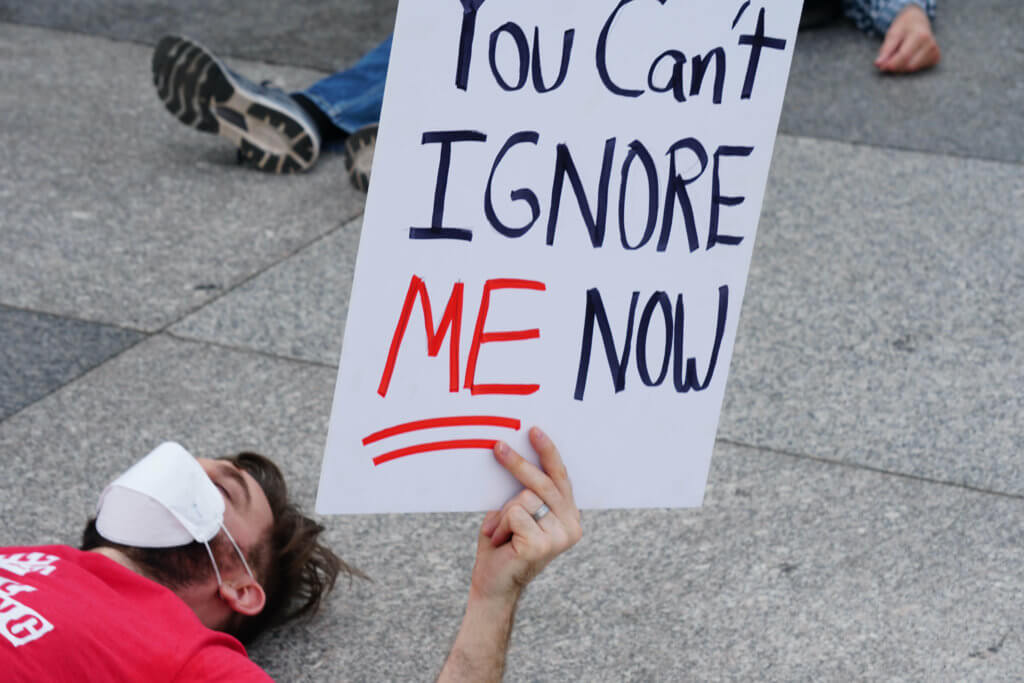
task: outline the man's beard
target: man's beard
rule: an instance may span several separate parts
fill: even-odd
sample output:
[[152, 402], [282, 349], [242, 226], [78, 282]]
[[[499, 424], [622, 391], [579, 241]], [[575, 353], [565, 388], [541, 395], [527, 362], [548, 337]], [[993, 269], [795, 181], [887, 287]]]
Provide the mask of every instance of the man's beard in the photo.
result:
[[[138, 566], [146, 576], [172, 590], [182, 588], [190, 584], [202, 582], [215, 575], [210, 557], [204, 545], [193, 541], [189, 545], [170, 548], [142, 548], [130, 547], [122, 548], [128, 559]], [[215, 558], [219, 556], [214, 538], [210, 543]]]
[[[83, 533], [82, 549], [87, 550], [100, 547], [107, 547], [117, 549], [139, 568], [146, 577], [173, 590], [206, 580], [216, 575], [206, 548], [202, 543], [193, 542], [188, 545], [168, 548], [143, 548], [118, 544], [109, 541], [98, 534], [95, 527], [95, 520], [89, 520]], [[222, 571], [230, 562], [231, 550], [228, 542], [219, 534], [209, 541], [210, 548]]]

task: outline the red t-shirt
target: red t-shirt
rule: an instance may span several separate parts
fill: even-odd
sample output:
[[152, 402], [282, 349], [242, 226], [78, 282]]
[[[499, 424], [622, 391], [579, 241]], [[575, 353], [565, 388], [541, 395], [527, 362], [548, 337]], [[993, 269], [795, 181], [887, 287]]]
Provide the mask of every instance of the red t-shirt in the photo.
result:
[[233, 637], [206, 628], [191, 609], [170, 590], [97, 553], [79, 551], [64, 545], [20, 548], [0, 548], [0, 679], [19, 682], [143, 681], [147, 683], [199, 681], [250, 681], [264, 683], [272, 679], [248, 658], [242, 645]]

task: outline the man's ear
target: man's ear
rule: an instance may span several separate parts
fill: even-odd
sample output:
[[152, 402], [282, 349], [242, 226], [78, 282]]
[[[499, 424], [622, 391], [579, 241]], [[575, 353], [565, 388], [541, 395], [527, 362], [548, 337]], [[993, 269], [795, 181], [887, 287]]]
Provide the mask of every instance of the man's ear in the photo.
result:
[[255, 616], [263, 610], [266, 602], [266, 595], [261, 585], [246, 573], [240, 577], [223, 583], [219, 588], [220, 596], [231, 608], [235, 612], [247, 616]]

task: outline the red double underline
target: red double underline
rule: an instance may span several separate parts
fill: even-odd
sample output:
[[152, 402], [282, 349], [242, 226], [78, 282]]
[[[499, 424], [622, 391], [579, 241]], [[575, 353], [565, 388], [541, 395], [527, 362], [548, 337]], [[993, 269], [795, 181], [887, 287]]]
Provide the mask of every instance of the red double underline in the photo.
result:
[[[436, 428], [470, 426], [487, 426], [507, 428], [517, 430], [521, 428], [521, 421], [517, 419], [497, 416], [454, 416], [419, 420], [405, 423], [374, 432], [361, 440], [366, 445], [394, 436], [415, 431]], [[459, 449], [492, 449], [497, 442], [493, 439], [459, 439], [430, 442], [396, 449], [372, 458], [375, 466], [409, 455], [435, 451]]]

